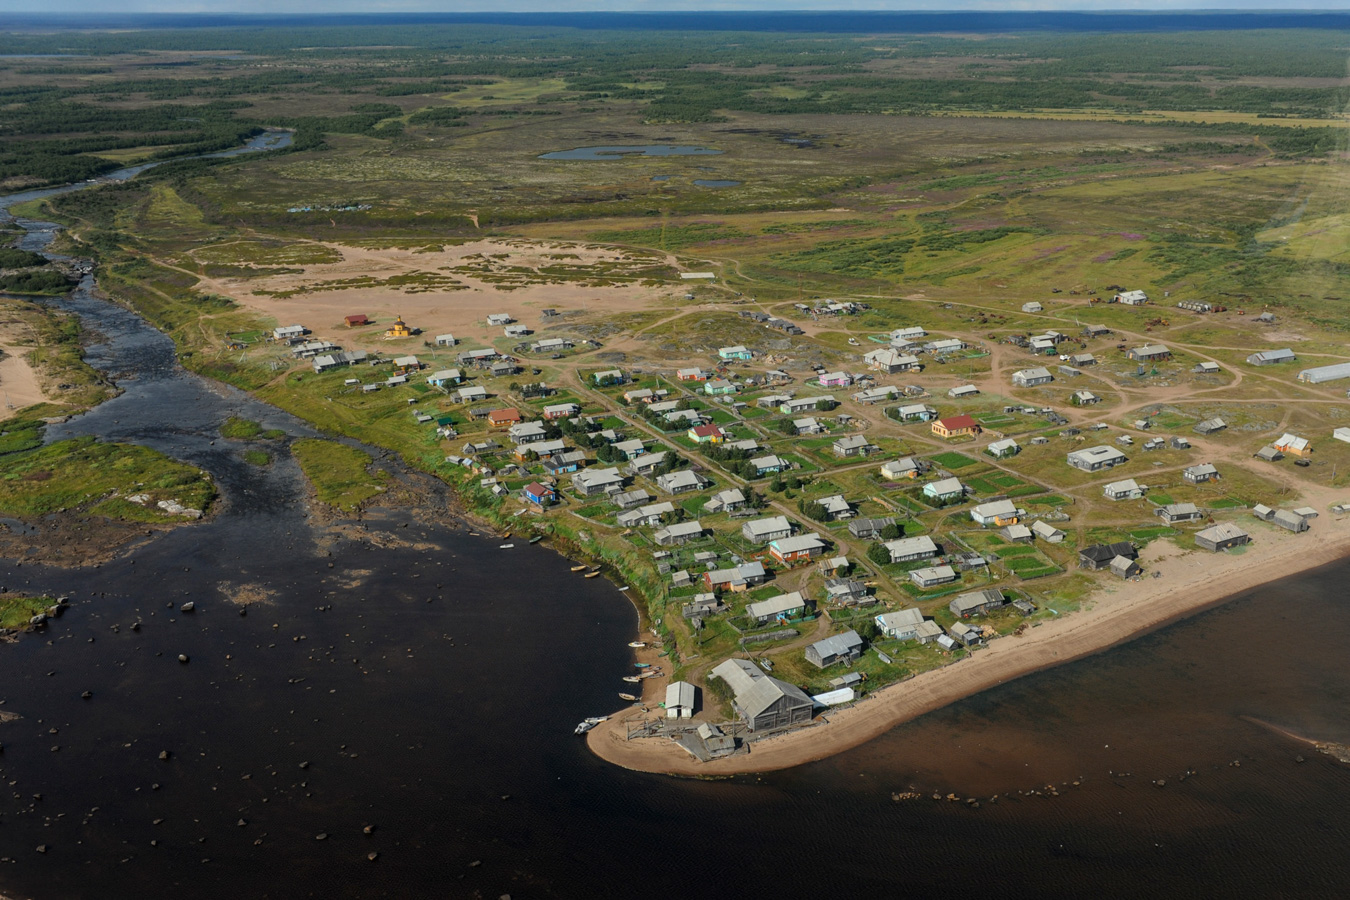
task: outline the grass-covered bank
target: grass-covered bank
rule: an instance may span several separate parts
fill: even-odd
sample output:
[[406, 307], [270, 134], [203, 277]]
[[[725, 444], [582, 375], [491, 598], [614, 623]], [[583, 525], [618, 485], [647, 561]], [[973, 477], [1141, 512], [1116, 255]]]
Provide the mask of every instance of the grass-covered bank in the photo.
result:
[[345, 512], [356, 512], [366, 500], [385, 492], [387, 477], [382, 473], [370, 473], [370, 457], [362, 451], [333, 441], [309, 438], [295, 441], [291, 449], [302, 470], [314, 488], [317, 499], [328, 505]]
[[31, 618], [49, 608], [55, 602], [51, 597], [7, 596], [0, 595], [0, 629], [20, 630], [28, 627]]
[[60, 512], [102, 516], [116, 520], [153, 523], [180, 521], [182, 517], [158, 507], [159, 501], [171, 501], [188, 509], [206, 512], [216, 495], [216, 488], [205, 472], [142, 446], [100, 442], [90, 436], [62, 441], [43, 446], [31, 446], [40, 434], [31, 422], [19, 422], [11, 429], [11, 422], [0, 423], [0, 440], [12, 439], [19, 450], [0, 456], [0, 515], [29, 519]]
[[285, 432], [279, 429], [264, 429], [258, 422], [231, 415], [220, 427], [220, 433], [224, 438], [238, 440], [271, 440], [283, 437]]

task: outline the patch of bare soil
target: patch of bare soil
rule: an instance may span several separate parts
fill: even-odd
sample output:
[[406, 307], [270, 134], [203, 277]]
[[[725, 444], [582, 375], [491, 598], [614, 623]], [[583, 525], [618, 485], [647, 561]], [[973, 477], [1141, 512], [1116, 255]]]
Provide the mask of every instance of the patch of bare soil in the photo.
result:
[[[243, 279], [203, 279], [202, 288], [228, 297], [283, 324], [304, 324], [316, 337], [370, 350], [390, 350], [420, 346], [421, 341], [444, 332], [484, 342], [503, 337], [502, 329], [485, 325], [488, 313], [509, 313], [522, 322], [538, 321], [528, 310], [578, 308], [602, 316], [639, 310], [659, 303], [669, 305], [685, 288], [669, 282], [674, 273], [672, 260], [638, 252], [585, 244], [482, 240], [432, 251], [323, 244], [342, 254], [342, 262], [305, 266], [302, 273]], [[398, 317], [423, 333], [420, 338], [386, 340], [382, 331]], [[375, 327], [346, 328], [344, 317], [358, 312], [369, 316]]]
[[218, 585], [219, 589], [226, 601], [242, 606], [274, 602], [277, 592], [266, 585], [257, 583], [244, 583], [239, 585], [225, 584]]
[[72, 568], [98, 565], [116, 558], [172, 526], [117, 522], [109, 519], [83, 517], [63, 512], [44, 517], [41, 521], [16, 527], [0, 523], [0, 558], [39, 561], [43, 564]]

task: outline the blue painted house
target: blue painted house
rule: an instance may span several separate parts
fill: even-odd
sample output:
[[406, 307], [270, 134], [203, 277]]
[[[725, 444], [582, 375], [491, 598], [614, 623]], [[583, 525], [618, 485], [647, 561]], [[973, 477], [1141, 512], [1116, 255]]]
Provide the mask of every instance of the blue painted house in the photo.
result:
[[554, 504], [557, 499], [556, 491], [551, 487], [536, 482], [532, 482], [524, 488], [523, 494], [526, 501], [542, 507]]

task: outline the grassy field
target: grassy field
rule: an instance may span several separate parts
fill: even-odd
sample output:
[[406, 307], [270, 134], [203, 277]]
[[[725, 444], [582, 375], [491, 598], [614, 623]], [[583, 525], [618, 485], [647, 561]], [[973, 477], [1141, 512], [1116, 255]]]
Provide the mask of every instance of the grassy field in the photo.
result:
[[371, 461], [368, 455], [357, 449], [331, 441], [319, 439], [301, 439], [292, 444], [292, 452], [314, 488], [316, 496], [321, 502], [345, 512], [356, 512], [363, 503], [385, 490], [385, 479], [382, 474], [371, 474], [368, 470]]
[[278, 429], [263, 429], [260, 423], [254, 421], [232, 416], [223, 423], [220, 429], [221, 436], [229, 439], [240, 440], [275, 439], [284, 436], [285, 432]]
[[[185, 507], [205, 511], [215, 496], [216, 490], [206, 473], [141, 446], [99, 442], [92, 438], [77, 438], [4, 455], [4, 474], [0, 476], [0, 514], [29, 519], [60, 511], [75, 511], [129, 521], [161, 522], [179, 519], [156, 506], [160, 500], [172, 500]], [[132, 496], [143, 498], [140, 502], [131, 501]]]
[[27, 627], [29, 622], [34, 615], [44, 611], [54, 603], [54, 598], [47, 597], [3, 596], [0, 600], [0, 629], [22, 629]]

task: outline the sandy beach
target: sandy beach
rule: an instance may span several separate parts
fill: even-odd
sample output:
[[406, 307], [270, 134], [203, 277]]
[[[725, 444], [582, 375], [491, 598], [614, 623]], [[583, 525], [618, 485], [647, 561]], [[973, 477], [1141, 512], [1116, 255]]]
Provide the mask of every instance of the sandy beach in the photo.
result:
[[[783, 769], [828, 757], [859, 745], [925, 713], [1018, 677], [1088, 656], [1231, 597], [1299, 571], [1316, 568], [1350, 555], [1350, 520], [1322, 513], [1305, 533], [1297, 535], [1267, 527], [1248, 516], [1238, 521], [1254, 538], [1243, 553], [1233, 555], [1181, 550], [1169, 541], [1153, 542], [1139, 557], [1146, 571], [1160, 571], [1161, 577], [1105, 584], [1076, 613], [1041, 623], [1020, 637], [1002, 637], [968, 658], [883, 689], [851, 707], [822, 715], [827, 723], [754, 742], [751, 753], [702, 764], [667, 738], [625, 740], [625, 721], [641, 717], [638, 711], [619, 713], [588, 735], [588, 746], [603, 759], [630, 770], [688, 776], [720, 776]], [[1306, 498], [1321, 511], [1343, 497], [1343, 492], [1326, 491]]]
[[0, 383], [1, 402], [7, 401], [9, 407], [17, 409], [43, 402], [50, 399], [43, 391], [34, 370], [29, 364], [24, 355], [33, 348], [14, 345], [0, 338]]

